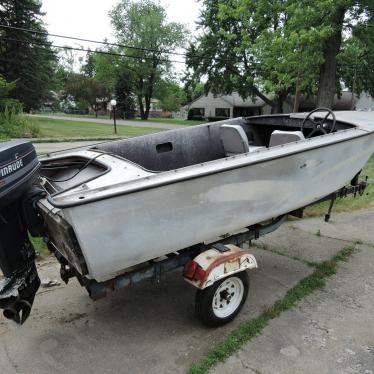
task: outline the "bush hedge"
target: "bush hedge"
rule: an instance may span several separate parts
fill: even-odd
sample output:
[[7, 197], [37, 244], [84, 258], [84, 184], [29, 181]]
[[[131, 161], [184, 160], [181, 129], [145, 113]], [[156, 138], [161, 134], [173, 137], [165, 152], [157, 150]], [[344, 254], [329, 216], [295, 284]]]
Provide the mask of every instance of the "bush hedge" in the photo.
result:
[[33, 123], [27, 118], [19, 114], [18, 110], [15, 105], [11, 107], [6, 107], [4, 111], [0, 113], [0, 139], [4, 140], [12, 138], [32, 138], [40, 136], [40, 130], [38, 126]]
[[230, 117], [220, 116], [210, 116], [212, 117], [208, 117], [208, 121], [210, 122], [214, 122], [219, 121], [228, 120], [229, 118]]

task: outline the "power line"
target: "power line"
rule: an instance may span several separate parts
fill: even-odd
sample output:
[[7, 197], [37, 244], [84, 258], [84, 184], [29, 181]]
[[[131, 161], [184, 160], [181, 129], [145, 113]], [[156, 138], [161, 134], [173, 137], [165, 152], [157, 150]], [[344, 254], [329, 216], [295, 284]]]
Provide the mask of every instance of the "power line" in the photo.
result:
[[[53, 37], [66, 39], [79, 41], [110, 46], [132, 49], [146, 52], [161, 53], [176, 55], [182, 56], [186, 57], [186, 53], [182, 53], [166, 50], [159, 50], [147, 48], [137, 47], [122, 44], [114, 43], [107, 42], [81, 38], [63, 35], [44, 32], [39, 30], [35, 30], [24, 28], [0, 24], [0, 28], [10, 29], [13, 30], [36, 34]], [[184, 49], [186, 48], [181, 48]]]
[[[145, 56], [135, 56], [114, 52], [98, 50], [93, 51], [82, 47], [75, 47], [58, 45], [48, 42], [42, 42], [31, 40], [23, 40], [12, 38], [0, 37], [0, 41], [1, 40], [8, 42], [12, 42], [26, 44], [37, 45], [46, 48], [52, 47], [64, 50], [71, 50], [83, 52], [88, 52], [114, 56], [120, 57], [129, 58], [140, 60], [147, 60], [154, 61], [154, 58]], [[168, 63], [166, 62], [172, 63], [187, 64], [183, 61], [165, 59], [161, 59], [158, 61]], [[218, 62], [232, 62], [232, 60], [216, 58], [214, 59]], [[254, 70], [256, 67], [256, 72], [260, 72], [260, 68], [259, 70], [258, 67], [252, 66]], [[194, 56], [202, 59], [207, 56], [200, 55], [202, 56]]]
[[[4, 25], [0, 24], [0, 28], [2, 28], [20, 31], [26, 32], [32, 34], [36, 34], [67, 39], [106, 45], [137, 50], [145, 52], [160, 53], [170, 54], [179, 56], [195, 58], [202, 59], [206, 57], [210, 57], [212, 56], [194, 54], [188, 53], [182, 53], [164, 50], [160, 50], [130, 46], [121, 44], [97, 41], [97, 40], [86, 39], [75, 37], [55, 34], [51, 34], [46, 32], [24, 28], [12, 26]], [[116, 55], [116, 52], [112, 52], [104, 51], [97, 50], [93, 51], [89, 49], [80, 49], [72, 47], [64, 47], [65, 49], [78, 50], [95, 53], [110, 54]], [[227, 63], [232, 62], [232, 60], [218, 57], [214, 57], [215, 61]], [[171, 62], [182, 63], [186, 63], [179, 61], [167, 60]], [[55, 46], [56, 48], [60, 48], [59, 46]], [[185, 47], [181, 49], [187, 50]], [[256, 65], [253, 62], [252, 65]], [[32, 41], [29, 42], [32, 43]]]
[[[37, 30], [33, 30], [24, 28], [5, 25], [0, 24], [0, 28], [4, 28], [43, 35], [87, 42], [132, 49], [140, 51], [170, 54], [194, 58], [203, 59], [208, 56], [175, 52], [169, 51], [164, 51], [153, 49], [144, 48], [128, 46], [121, 44], [97, 41], [93, 40], [61, 35], [47, 33]], [[93, 50], [80, 47], [76, 47], [57, 45], [50, 42], [40, 42], [32, 40], [23, 40], [12, 38], [5, 38], [0, 35], [0, 40], [29, 44], [38, 45], [45, 48], [50, 47], [67, 50], [71, 50], [83, 52], [94, 53], [141, 60], [154, 60], [154, 57], [142, 56], [136, 56], [115, 52], [99, 50], [91, 51]], [[164, 59], [160, 59], [159, 62], [166, 62], [184, 64], [186, 63], [183, 61]], [[257, 63], [251, 63], [252, 72], [261, 72], [261, 69], [258, 68], [259, 64]], [[233, 61], [230, 59], [223, 59], [218, 56], [213, 59], [217, 62], [224, 62], [228, 63]], [[365, 25], [366, 27], [374, 26], [374, 25]]]
[[[0, 36], [0, 40], [8, 42], [12, 42], [26, 44], [32, 44], [40, 46], [45, 48], [50, 47], [67, 50], [66, 49], [70, 50], [86, 52], [93, 52], [89, 49], [67, 46], [56, 45], [51, 43], [45, 43], [34, 41], [29, 41], [11, 38], [5, 38]], [[113, 52], [96, 50], [94, 53], [109, 55], [115, 56], [135, 59], [140, 60], [154, 60], [154, 58], [145, 56], [135, 56], [129, 55]], [[166, 62], [177, 63], [186, 64], [182, 61], [172, 60], [160, 59], [159, 62]]]
[[[0, 28], [2, 28], [26, 32], [28, 33], [54, 37], [91, 43], [123, 48], [127, 48], [144, 52], [161, 53], [194, 58], [203, 59], [210, 56], [187, 53], [181, 53], [168, 50], [161, 50], [146, 48], [130, 46], [122, 44], [100, 41], [57, 34], [52, 34], [47, 32], [19, 27], [0, 24]], [[137, 59], [153, 60], [153, 58], [147, 57], [126, 55], [121, 53], [97, 50], [93, 51], [90, 49], [78, 48], [67, 46], [52, 45], [53, 47], [61, 49], [66, 49], [78, 51], [97, 53], [130, 58]], [[218, 57], [213, 58], [217, 62], [221, 62], [228, 63], [233, 61], [230, 59], [225, 59]], [[164, 59], [159, 62], [168, 62], [185, 64], [185, 62], [173, 60], [168, 60]], [[374, 27], [372, 24], [361, 25], [364, 27]], [[251, 63], [252, 68], [259, 64], [256, 63]], [[27, 43], [37, 44], [37, 42], [29, 41]], [[48, 45], [39, 43], [39, 45]], [[24, 41], [18, 40], [19, 43]], [[180, 48], [186, 50], [186, 48]]]
[[[93, 51], [89, 49], [67, 46], [55, 45], [51, 43], [45, 43], [33, 41], [29, 41], [11, 38], [5, 38], [0, 36], [0, 41], [13, 42], [25, 44], [38, 45], [34, 48], [45, 49], [51, 47], [66, 50], [72, 50], [82, 52], [91, 52], [106, 55], [114, 56], [119, 57], [130, 58], [138, 60], [149, 60], [153, 61], [153, 57], [139, 56], [134, 56], [120, 53], [105, 51], [97, 50], [93, 52]], [[253, 73], [264, 73], [265, 71], [258, 68], [258, 64], [252, 64]], [[176, 60], [171, 60], [161, 59], [158, 61], [163, 62], [185, 64], [185, 62]], [[357, 70], [357, 66], [346, 66], [343, 68], [348, 69]], [[221, 62], [226, 60], [220, 60], [217, 58], [216, 60]], [[203, 58], [205, 56], [197, 56]]]

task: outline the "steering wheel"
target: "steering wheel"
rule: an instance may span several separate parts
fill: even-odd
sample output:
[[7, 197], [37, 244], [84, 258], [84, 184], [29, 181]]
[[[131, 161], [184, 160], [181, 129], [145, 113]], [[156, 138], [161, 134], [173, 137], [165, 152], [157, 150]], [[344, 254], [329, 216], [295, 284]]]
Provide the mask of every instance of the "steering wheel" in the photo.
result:
[[[316, 109], [308, 113], [308, 114], [304, 119], [301, 126], [300, 130], [303, 134], [304, 132], [305, 124], [309, 121], [312, 123], [313, 127], [312, 131], [306, 136], [306, 138], [310, 138], [315, 133], [319, 132], [323, 134], [327, 134], [333, 132], [335, 128], [336, 124], [336, 118], [332, 110], [322, 107], [320, 107]], [[323, 119], [318, 121], [313, 118], [312, 120], [311, 116], [312, 114], [318, 112], [327, 112], [327, 114]], [[327, 126], [326, 121], [331, 114], [332, 120], [332, 124], [331, 126]]]

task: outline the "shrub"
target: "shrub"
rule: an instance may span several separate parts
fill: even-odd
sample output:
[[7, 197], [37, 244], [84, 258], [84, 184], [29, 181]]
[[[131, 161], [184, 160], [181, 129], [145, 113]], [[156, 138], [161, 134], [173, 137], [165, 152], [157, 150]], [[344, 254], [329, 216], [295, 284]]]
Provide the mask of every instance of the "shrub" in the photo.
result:
[[188, 110], [187, 120], [205, 120], [204, 113], [204, 109], [192, 108]]
[[205, 118], [203, 116], [199, 115], [194, 115], [196, 116], [193, 116], [189, 118], [186, 119], [190, 120], [201, 121], [205, 121]]
[[219, 121], [228, 120], [229, 118], [230, 117], [220, 116], [210, 116], [212, 117], [208, 117], [208, 121], [210, 122], [214, 122]]
[[19, 114], [19, 108], [13, 105], [9, 107], [7, 106], [3, 112], [0, 112], [0, 139], [19, 138], [25, 137], [30, 138], [36, 137], [40, 135], [40, 130], [38, 126], [33, 123], [27, 118]]
[[134, 111], [125, 111], [124, 114], [124, 118], [127, 119], [134, 119], [136, 114], [136, 112]]

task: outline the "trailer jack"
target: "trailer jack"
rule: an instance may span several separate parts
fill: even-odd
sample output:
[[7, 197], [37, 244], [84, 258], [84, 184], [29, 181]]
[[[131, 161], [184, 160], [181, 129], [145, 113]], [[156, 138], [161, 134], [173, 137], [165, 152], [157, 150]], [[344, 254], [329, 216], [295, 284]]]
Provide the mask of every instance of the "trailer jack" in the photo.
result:
[[360, 181], [358, 179], [358, 175], [356, 175], [351, 182], [351, 185], [344, 187], [330, 195], [328, 198], [330, 202], [329, 208], [324, 217], [324, 222], [329, 222], [334, 204], [337, 199], [346, 197], [352, 194], [355, 199], [357, 195], [362, 196], [364, 192], [368, 185], [368, 176], [366, 176], [364, 180]]

